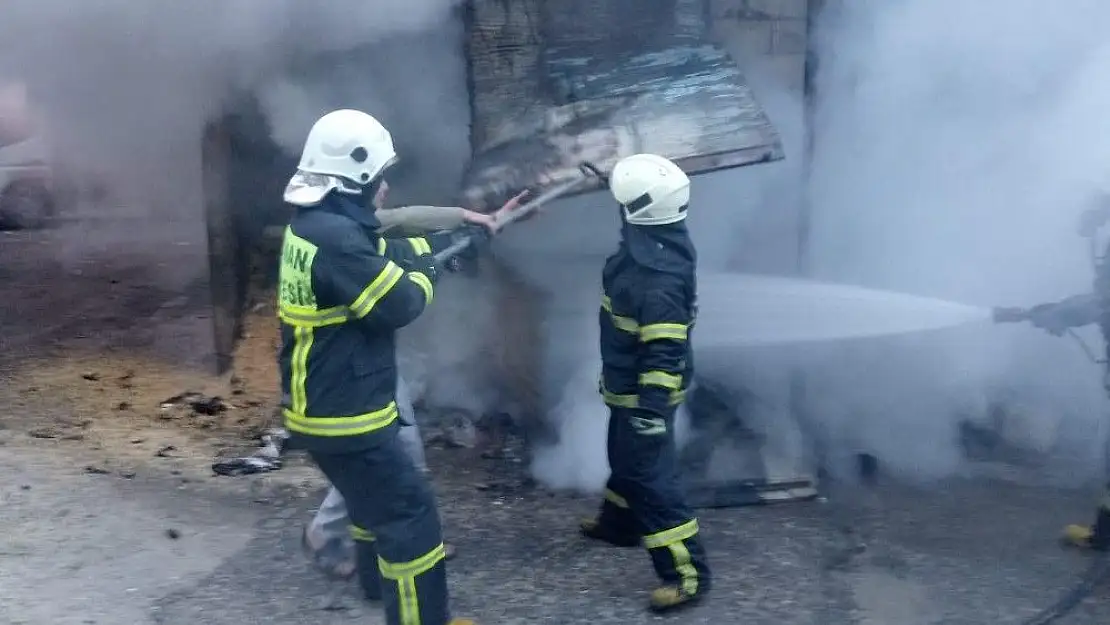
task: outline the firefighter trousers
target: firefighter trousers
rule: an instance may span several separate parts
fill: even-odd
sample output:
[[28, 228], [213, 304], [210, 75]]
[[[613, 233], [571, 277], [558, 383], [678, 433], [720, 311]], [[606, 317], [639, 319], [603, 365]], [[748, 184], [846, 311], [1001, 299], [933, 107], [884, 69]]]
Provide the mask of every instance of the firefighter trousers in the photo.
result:
[[708, 591], [711, 579], [705, 552], [700, 540], [697, 518], [686, 502], [678, 474], [677, 453], [674, 435], [674, 413], [662, 420], [656, 415], [628, 408], [610, 407], [608, 434], [608, 454], [611, 471], [598, 521], [600, 525], [617, 534], [640, 536], [643, 544], [649, 553], [657, 575], [667, 584], [677, 586], [690, 595]]
[[369, 580], [378, 579], [388, 625], [445, 625], [450, 620], [441, 527], [434, 494], [426, 477], [418, 471], [398, 438], [398, 426], [395, 422], [383, 430], [376, 445], [369, 449], [347, 454], [311, 453], [313, 459], [346, 502], [352, 526], [352, 535], [358, 544], [359, 575], [366, 589]]
[[[311, 521], [309, 529], [327, 541], [343, 541], [348, 535], [350, 523], [346, 503], [337, 489], [332, 486]], [[425, 457], [422, 435], [416, 421], [410, 393], [403, 379], [399, 377], [397, 386], [396, 397], [400, 422], [399, 437], [403, 447], [409, 455], [417, 469], [426, 473], [428, 469]]]

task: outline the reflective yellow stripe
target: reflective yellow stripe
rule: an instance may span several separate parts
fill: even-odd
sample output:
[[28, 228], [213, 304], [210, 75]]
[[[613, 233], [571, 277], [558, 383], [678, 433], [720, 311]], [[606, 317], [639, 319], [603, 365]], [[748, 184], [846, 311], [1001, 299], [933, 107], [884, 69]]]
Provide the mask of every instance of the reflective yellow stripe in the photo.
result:
[[605, 489], [604, 494], [604, 499], [617, 507], [627, 509], [629, 506], [626, 499], [610, 489]]
[[379, 568], [382, 578], [396, 582], [399, 601], [399, 613], [401, 625], [420, 625], [421, 621], [416, 583], [416, 578], [432, 569], [445, 559], [445, 546], [441, 543], [426, 554], [412, 561], [401, 563], [391, 563], [379, 557], [378, 562]]
[[408, 243], [412, 246], [414, 253], [419, 256], [433, 253], [432, 252], [431, 247], [426, 239], [418, 237], [411, 237], [406, 239]]
[[682, 376], [658, 370], [647, 371], [639, 375], [639, 385], [652, 385], [674, 390], [680, 389], [682, 384]]
[[691, 555], [685, 543], [681, 541], [666, 546], [673, 560], [675, 568], [681, 579], [681, 588], [687, 595], [691, 596], [697, 593], [699, 584], [698, 573], [692, 562]]
[[351, 305], [350, 308], [355, 317], [360, 319], [368, 315], [376, 304], [391, 290], [404, 275], [404, 271], [397, 265], [388, 261], [386, 265], [376, 278], [367, 286]]
[[388, 243], [385, 238], [379, 238], [376, 246], [378, 255], [383, 256], [387, 253]]
[[[637, 394], [615, 394], [603, 388], [601, 390], [604, 403], [611, 406], [630, 408], [636, 408], [639, 406]], [[672, 390], [669, 397], [668, 405], [675, 406], [681, 404], [685, 399], [686, 389]]]
[[419, 272], [408, 272], [408, 278], [417, 284], [421, 288], [424, 293], [425, 299], [425, 306], [431, 303], [433, 298], [433, 286], [427, 276]]
[[385, 427], [397, 419], [398, 415], [397, 407], [395, 402], [391, 402], [388, 406], [373, 412], [343, 417], [309, 417], [300, 412], [289, 409], [283, 411], [285, 425], [288, 430], [311, 436], [326, 437], [333, 437], [356, 436], [375, 431]]
[[304, 414], [307, 408], [307, 397], [306, 384], [308, 373], [308, 359], [314, 339], [314, 332], [311, 327], [299, 326], [294, 328], [294, 345], [292, 350], [290, 363], [291, 375], [290, 382], [291, 410], [297, 413]]
[[681, 579], [682, 590], [689, 595], [697, 594], [698, 587], [698, 573], [692, 562], [691, 554], [684, 542], [698, 535], [699, 529], [697, 518], [676, 527], [643, 537], [643, 544], [648, 549], [667, 548], [674, 562], [675, 569]]
[[376, 539], [373, 533], [367, 530], [352, 524], [348, 526], [349, 534], [353, 540], [363, 542], [374, 542]]
[[638, 406], [638, 396], [634, 394], [616, 394], [602, 388], [603, 401], [607, 404], [619, 407], [634, 408]]
[[284, 305], [280, 305], [278, 315], [281, 321], [291, 326], [314, 328], [345, 323], [349, 318], [349, 311], [342, 307], [335, 307], [321, 310], [317, 310]]
[[601, 306], [604, 311], [608, 313], [615, 327], [619, 330], [631, 333], [637, 333], [639, 330], [639, 324], [632, 318], [614, 314], [611, 307], [611, 301], [608, 296], [603, 295], [601, 301]]
[[683, 324], [673, 323], [658, 323], [654, 324], [643, 325], [639, 330], [641, 342], [647, 342], [666, 339], [684, 341], [688, 339], [688, 326]]
[[643, 539], [644, 546], [649, 549], [662, 548], [691, 538], [698, 534], [699, 528], [697, 518], [670, 529], [644, 536]]

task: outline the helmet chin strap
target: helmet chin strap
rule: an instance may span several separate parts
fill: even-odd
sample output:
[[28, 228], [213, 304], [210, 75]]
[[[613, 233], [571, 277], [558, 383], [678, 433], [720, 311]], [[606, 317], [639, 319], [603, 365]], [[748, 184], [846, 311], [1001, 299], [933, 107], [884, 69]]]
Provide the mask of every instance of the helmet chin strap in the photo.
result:
[[339, 184], [336, 190], [347, 195], [362, 197], [367, 197], [371, 202], [376, 195], [384, 180], [384, 176], [380, 176], [367, 184], [363, 185], [341, 177], [337, 177]]

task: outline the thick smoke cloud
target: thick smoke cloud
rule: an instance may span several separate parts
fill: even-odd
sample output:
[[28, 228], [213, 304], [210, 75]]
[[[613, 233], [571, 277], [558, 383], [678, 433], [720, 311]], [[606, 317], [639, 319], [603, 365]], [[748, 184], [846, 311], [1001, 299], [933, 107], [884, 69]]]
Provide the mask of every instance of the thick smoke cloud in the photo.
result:
[[[1110, 68], [1110, 47], [1098, 19], [1110, 16], [1110, 6], [1091, 0], [1072, 0], [1046, 9], [1033, 1], [868, 0], [837, 3], [822, 25], [820, 100], [815, 122], [817, 142], [809, 191], [812, 214], [809, 270], [820, 279], [930, 296], [981, 306], [1035, 304], [1090, 290], [1092, 273], [1087, 243], [1076, 234], [1076, 218], [1110, 188], [1110, 90], [1101, 78]], [[759, 397], [761, 408], [742, 417], [771, 440], [767, 456], [784, 462], [786, 471], [810, 469], [819, 456], [835, 473], [846, 474], [857, 452], [876, 453], [885, 469], [904, 478], [930, 480], [997, 467], [970, 462], [965, 436], [969, 424], [1001, 436], [1003, 458], [1036, 470], [1016, 473], [1026, 480], [1101, 478], [1107, 409], [1101, 371], [1074, 342], [1022, 326], [977, 325], [904, 337], [793, 346], [744, 354], [717, 354], [702, 348], [698, 367]], [[695, 178], [690, 224], [708, 270], [721, 263], [743, 271], [789, 273], [802, 168], [799, 98], [747, 63], [757, 94], [787, 141], [787, 162]], [[553, 415], [564, 436], [560, 444], [537, 455], [536, 475], [555, 486], [597, 490], [607, 474], [603, 445], [605, 411], [596, 402], [592, 319], [567, 312], [551, 323], [566, 334], [560, 344], [563, 378], [558, 378]], [[804, 430], [821, 444], [810, 451], [791, 412], [787, 378], [791, 365], [803, 365], [808, 376]], [[592, 265], [554, 281], [595, 286]], [[1101, 341], [1094, 327], [1078, 332], [1101, 355]], [[576, 361], [565, 336], [583, 336]], [[568, 219], [586, 222], [584, 210]]]
[[[390, 0], [374, 1], [244, 0], [236, 2], [148, 0], [140, 3], [129, 0], [13, 0], [0, 6], [0, 73], [26, 83], [47, 124], [56, 151], [73, 168], [108, 178], [122, 203], [171, 216], [186, 201], [197, 199], [200, 190], [198, 153], [203, 125], [223, 113], [236, 95], [249, 92], [260, 100], [274, 139], [287, 153], [296, 154], [312, 121], [332, 107], [343, 106], [368, 109], [393, 125], [400, 147], [420, 151], [436, 147], [443, 161], [459, 161], [467, 156], [465, 82], [461, 56], [461, 27], [451, 19], [456, 0]], [[462, 163], [434, 173], [431, 178], [458, 176]]]
[[[1110, 90], [1102, 78], [1110, 68], [1110, 44], [1098, 24], [1110, 14], [1110, 6], [1096, 1], [1072, 0], [1047, 7], [1030, 1], [880, 0], [838, 3], [825, 25], [814, 172], [813, 268], [819, 277], [983, 305], [1030, 305], [1090, 290], [1092, 275], [1087, 245], [1076, 233], [1076, 220], [1110, 185]], [[1024, 327], [971, 328], [825, 350], [813, 373], [812, 412], [824, 424], [835, 454], [872, 450], [895, 471], [915, 477], [938, 477], [966, 470], [958, 435], [961, 420], [997, 429], [1017, 450], [1056, 460], [1049, 466], [1071, 474], [1097, 475], [1105, 411], [1100, 371], [1071, 340], [1054, 338]], [[1097, 333], [1083, 333], [1101, 354]]]

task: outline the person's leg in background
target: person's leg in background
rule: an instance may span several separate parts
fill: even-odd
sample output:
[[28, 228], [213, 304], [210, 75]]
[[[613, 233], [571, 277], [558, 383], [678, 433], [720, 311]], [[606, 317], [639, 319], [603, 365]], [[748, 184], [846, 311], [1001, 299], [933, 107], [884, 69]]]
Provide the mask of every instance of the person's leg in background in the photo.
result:
[[399, 376], [396, 391], [396, 401], [399, 413], [399, 421], [402, 425], [399, 436], [404, 447], [418, 470], [424, 473], [429, 471], [426, 460], [423, 438], [417, 422], [411, 394], [408, 387], [403, 378]]
[[348, 579], [355, 574], [355, 558], [356, 546], [351, 533], [346, 503], [339, 490], [332, 486], [315, 514], [305, 528], [302, 537], [302, 546], [315, 567], [330, 578], [341, 580]]

